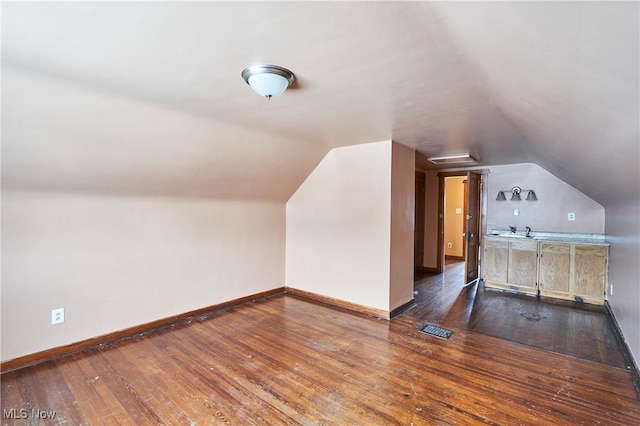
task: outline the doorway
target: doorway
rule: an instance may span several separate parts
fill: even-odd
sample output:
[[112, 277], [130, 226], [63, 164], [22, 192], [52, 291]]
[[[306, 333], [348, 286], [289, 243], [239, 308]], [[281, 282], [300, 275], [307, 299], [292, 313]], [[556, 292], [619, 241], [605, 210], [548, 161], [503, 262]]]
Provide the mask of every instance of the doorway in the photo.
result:
[[[482, 172], [463, 171], [453, 172], [438, 172], [434, 170], [416, 171], [414, 258], [415, 274], [440, 274], [444, 272], [446, 264], [445, 259], [446, 255], [451, 259], [458, 259], [466, 264], [464, 276], [465, 283], [472, 282], [478, 278], [479, 246], [481, 235], [481, 210], [481, 190]], [[451, 239], [445, 238], [445, 194], [447, 178], [456, 178], [462, 185], [462, 193], [461, 200], [451, 205], [452, 214], [461, 220], [462, 225], [455, 227]], [[448, 243], [451, 243], [451, 249], [448, 249]]]
[[438, 255], [440, 265], [444, 265], [448, 252], [451, 259], [457, 258], [465, 262], [465, 283], [470, 284], [478, 280], [479, 276], [479, 258], [481, 223], [481, 192], [482, 174], [471, 171], [465, 172], [439, 172], [439, 186]]
[[465, 219], [468, 213], [467, 208], [467, 194], [468, 190], [467, 186], [468, 182], [466, 176], [453, 176], [445, 177], [444, 193], [444, 247], [445, 263], [449, 263], [466, 260], [465, 227]]

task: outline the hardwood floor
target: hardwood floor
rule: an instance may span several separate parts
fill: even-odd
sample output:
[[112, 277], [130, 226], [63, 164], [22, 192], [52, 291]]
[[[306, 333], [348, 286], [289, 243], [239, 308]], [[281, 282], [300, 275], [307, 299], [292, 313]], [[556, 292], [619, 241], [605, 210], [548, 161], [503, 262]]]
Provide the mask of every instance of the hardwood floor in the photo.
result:
[[[164, 424], [179, 425], [252, 424], [409, 425], [456, 424], [545, 425], [591, 424], [640, 425], [640, 404], [628, 372], [620, 368], [534, 348], [457, 327], [473, 315], [473, 303], [443, 277], [432, 297], [421, 291], [417, 298], [441, 297], [444, 307], [420, 306], [401, 315], [391, 322], [324, 306], [292, 296], [276, 296], [171, 327], [2, 375], [2, 425], [131, 425]], [[425, 335], [416, 330], [426, 320], [444, 323], [456, 332], [449, 341]], [[37, 420], [30, 410], [55, 411], [55, 420]], [[11, 419], [20, 416], [24, 408], [27, 419]]]
[[625, 369], [626, 364], [613, 330], [602, 306], [584, 304], [547, 298], [537, 298], [532, 296], [484, 288], [481, 284], [464, 289], [464, 262], [447, 262], [445, 274], [425, 274], [418, 277], [415, 287], [418, 292], [416, 300], [420, 308], [411, 315], [424, 322], [433, 322], [445, 327], [463, 328], [478, 333], [500, 338], [543, 349]]

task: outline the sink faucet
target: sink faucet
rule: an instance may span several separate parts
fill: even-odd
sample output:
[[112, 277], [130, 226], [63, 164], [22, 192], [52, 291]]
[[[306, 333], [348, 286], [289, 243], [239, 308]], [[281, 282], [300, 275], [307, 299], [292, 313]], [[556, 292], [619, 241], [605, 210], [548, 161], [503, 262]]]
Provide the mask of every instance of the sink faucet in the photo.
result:
[[510, 232], [515, 234], [516, 232], [516, 227], [514, 226], [509, 226], [510, 230]]
[[526, 237], [530, 237], [531, 227], [527, 226], [526, 229]]

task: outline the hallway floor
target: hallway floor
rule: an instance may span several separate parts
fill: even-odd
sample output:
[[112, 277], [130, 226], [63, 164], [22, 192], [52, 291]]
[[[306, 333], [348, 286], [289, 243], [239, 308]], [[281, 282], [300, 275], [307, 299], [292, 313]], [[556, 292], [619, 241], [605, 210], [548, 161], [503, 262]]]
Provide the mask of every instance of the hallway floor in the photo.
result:
[[625, 369], [625, 360], [603, 307], [531, 296], [486, 288], [481, 284], [464, 287], [464, 262], [447, 261], [444, 274], [423, 274], [416, 277], [415, 287], [417, 307], [410, 313], [414, 318], [439, 325], [446, 328], [463, 329], [549, 351]]

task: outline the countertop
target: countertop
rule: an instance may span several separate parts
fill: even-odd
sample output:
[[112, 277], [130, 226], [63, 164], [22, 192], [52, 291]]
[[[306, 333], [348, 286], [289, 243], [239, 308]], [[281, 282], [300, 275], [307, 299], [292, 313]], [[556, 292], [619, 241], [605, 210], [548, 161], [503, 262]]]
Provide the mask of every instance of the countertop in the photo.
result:
[[524, 231], [517, 231], [514, 235], [508, 230], [493, 229], [489, 234], [485, 235], [486, 238], [515, 241], [523, 241], [558, 242], [574, 244], [599, 245], [609, 246], [610, 244], [606, 239], [606, 235], [598, 234], [562, 233], [550, 232], [530, 232], [531, 237], [526, 237]]

